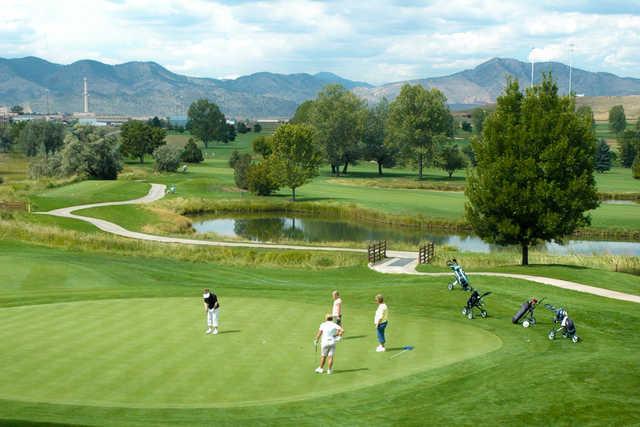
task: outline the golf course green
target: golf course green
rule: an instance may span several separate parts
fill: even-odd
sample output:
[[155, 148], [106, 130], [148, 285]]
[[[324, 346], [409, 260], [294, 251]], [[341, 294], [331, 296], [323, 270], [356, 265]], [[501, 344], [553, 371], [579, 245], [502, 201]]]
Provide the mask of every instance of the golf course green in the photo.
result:
[[[42, 328], [38, 322], [33, 322], [33, 306], [0, 309], [0, 321], [5, 327], [0, 334], [0, 340], [9, 347], [0, 357], [0, 363], [9, 368], [0, 387], [0, 398], [52, 403], [141, 407], [199, 407], [260, 404], [313, 398], [369, 386], [455, 363], [500, 348], [501, 342], [498, 337], [481, 329], [451, 321], [393, 316], [394, 342], [410, 344], [417, 350], [406, 354], [398, 354], [403, 346], [390, 347], [388, 354], [376, 354], [370, 313], [360, 310], [348, 311], [348, 333], [339, 346], [333, 380], [312, 375], [318, 356], [312, 344], [312, 337], [326, 307], [283, 300], [221, 297], [223, 326], [219, 335], [206, 335], [202, 305], [198, 298], [175, 298], [123, 299], [41, 305], [36, 309], [55, 320], [51, 328]], [[215, 370], [215, 375], [202, 375], [209, 369]], [[279, 378], [274, 385], [274, 372]]]

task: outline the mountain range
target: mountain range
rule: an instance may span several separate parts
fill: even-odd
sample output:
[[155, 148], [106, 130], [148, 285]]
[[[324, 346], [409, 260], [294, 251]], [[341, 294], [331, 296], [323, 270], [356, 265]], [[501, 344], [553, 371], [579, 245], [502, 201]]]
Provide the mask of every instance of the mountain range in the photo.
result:
[[[370, 102], [375, 102], [383, 97], [393, 100], [404, 83], [421, 84], [427, 87], [436, 87], [443, 91], [453, 109], [457, 109], [494, 102], [503, 89], [507, 74], [517, 78], [523, 87], [530, 84], [530, 64], [513, 59], [495, 58], [483, 63], [472, 69], [446, 76], [398, 82], [376, 86], [363, 82], [349, 80], [328, 72], [314, 74], [300, 73], [290, 75], [261, 72], [233, 79], [196, 78], [174, 73], [154, 62], [134, 62], [112, 65], [90, 60], [81, 60], [68, 65], [55, 64], [36, 57], [10, 59], [0, 58], [0, 105], [22, 105], [34, 111], [51, 112], [73, 112], [82, 110], [82, 84], [84, 76], [88, 78], [90, 110], [101, 114], [115, 114], [141, 116], [183, 116], [191, 102], [204, 97], [218, 104], [228, 117], [256, 118], [283, 118], [291, 116], [300, 103], [315, 96], [328, 83], [338, 83]], [[573, 91], [590, 96], [614, 96], [640, 94], [640, 79], [619, 77], [609, 73], [596, 73], [574, 68], [572, 72]], [[535, 63], [535, 82], [539, 81], [543, 72], [551, 71], [562, 92], [568, 92], [569, 66], [556, 62]]]

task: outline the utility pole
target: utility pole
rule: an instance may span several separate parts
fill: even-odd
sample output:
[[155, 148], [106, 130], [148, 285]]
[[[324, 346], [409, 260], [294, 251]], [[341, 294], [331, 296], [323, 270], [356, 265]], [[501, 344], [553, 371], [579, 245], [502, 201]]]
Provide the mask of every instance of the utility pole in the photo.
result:
[[574, 44], [570, 44], [569, 55], [569, 95], [571, 95], [572, 91], [572, 56]]
[[45, 89], [46, 97], [46, 109], [47, 119], [50, 114], [49, 105], [49, 89]]

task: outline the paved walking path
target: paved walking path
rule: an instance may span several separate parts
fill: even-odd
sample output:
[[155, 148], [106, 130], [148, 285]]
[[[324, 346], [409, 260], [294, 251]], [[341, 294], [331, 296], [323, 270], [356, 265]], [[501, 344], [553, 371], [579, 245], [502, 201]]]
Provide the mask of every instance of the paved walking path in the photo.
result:
[[[37, 213], [81, 220], [92, 224], [103, 231], [123, 237], [156, 242], [165, 243], [226, 247], [242, 247], [272, 249], [303, 250], [310, 250], [336, 252], [344, 252], [367, 253], [366, 249], [315, 246], [304, 246], [242, 242], [228, 242], [192, 239], [163, 236], [131, 231], [105, 220], [74, 214], [74, 211], [98, 207], [135, 204], [144, 204], [153, 202], [163, 198], [166, 192], [166, 186], [162, 184], [151, 184], [151, 189], [147, 195], [137, 199], [125, 201], [97, 203], [56, 209], [51, 211]], [[600, 288], [569, 281], [538, 276], [507, 273], [479, 272], [473, 272], [473, 275], [484, 276], [505, 277], [530, 281], [561, 288], [619, 300], [640, 303], [640, 296]], [[387, 251], [388, 260], [369, 266], [375, 271], [388, 274], [404, 274], [428, 276], [450, 276], [452, 273], [424, 273], [416, 271], [417, 261], [417, 256], [416, 252], [396, 251]]]

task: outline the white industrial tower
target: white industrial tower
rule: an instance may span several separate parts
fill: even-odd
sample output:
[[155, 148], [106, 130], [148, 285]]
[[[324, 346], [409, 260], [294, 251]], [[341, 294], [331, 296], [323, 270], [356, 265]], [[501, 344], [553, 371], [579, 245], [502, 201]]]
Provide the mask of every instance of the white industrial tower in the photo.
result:
[[89, 113], [89, 107], [88, 96], [89, 98], [88, 89], [87, 80], [86, 76], [83, 80], [84, 84], [83, 97], [84, 104], [84, 108], [83, 112], [85, 113]]

